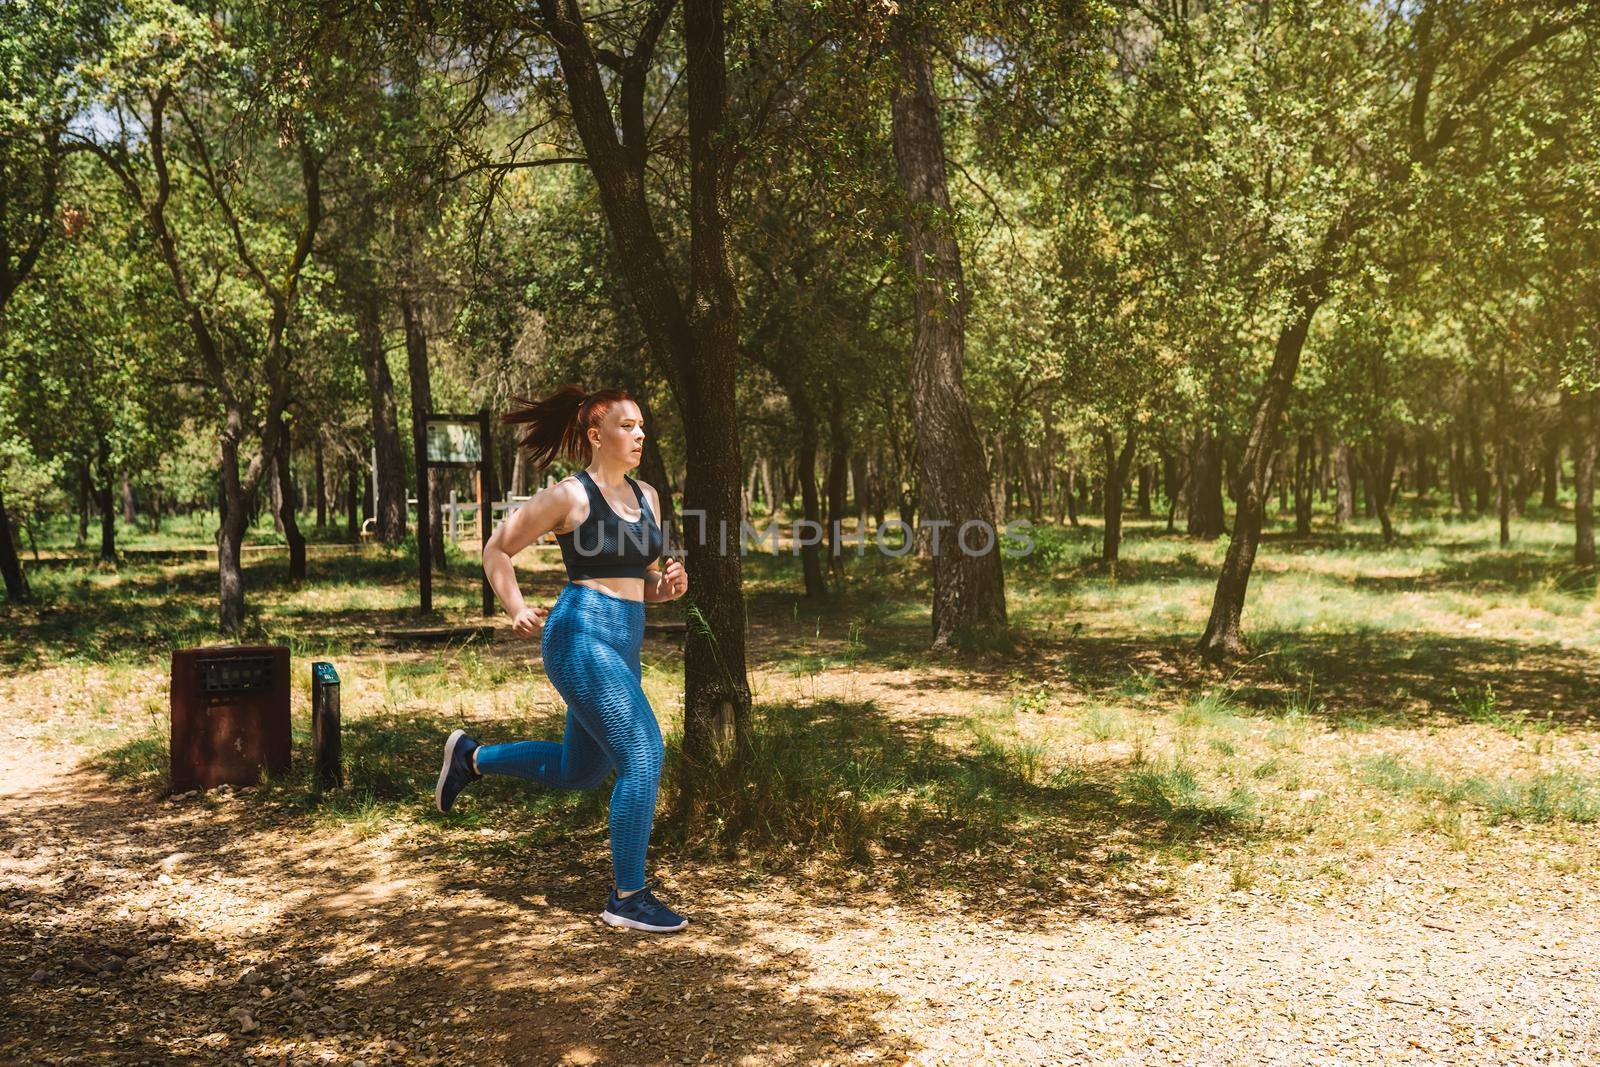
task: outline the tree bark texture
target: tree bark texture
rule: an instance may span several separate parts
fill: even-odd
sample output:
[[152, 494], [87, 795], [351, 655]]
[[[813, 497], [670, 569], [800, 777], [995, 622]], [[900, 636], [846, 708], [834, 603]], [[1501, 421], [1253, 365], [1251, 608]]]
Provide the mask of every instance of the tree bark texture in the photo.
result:
[[[904, 231], [910, 269], [914, 280], [914, 322], [910, 398], [918, 431], [918, 507], [924, 523], [947, 522], [946, 532], [956, 536], [966, 522], [982, 522], [993, 532], [996, 518], [981, 441], [968, 406], [963, 378], [966, 293], [947, 186], [944, 147], [926, 42], [907, 15], [899, 15], [892, 31], [901, 79], [892, 107], [893, 138], [900, 188], [905, 201]], [[950, 535], [933, 555], [932, 644], [943, 648], [964, 631], [1004, 626], [1007, 614], [999, 549], [968, 555]]]

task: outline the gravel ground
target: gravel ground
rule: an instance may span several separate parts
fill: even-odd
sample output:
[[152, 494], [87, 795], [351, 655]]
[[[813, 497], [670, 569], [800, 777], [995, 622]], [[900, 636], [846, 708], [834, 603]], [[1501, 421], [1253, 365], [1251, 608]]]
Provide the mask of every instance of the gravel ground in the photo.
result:
[[1334, 898], [1300, 900], [1194, 884], [1140, 917], [983, 914], [933, 895], [828, 892], [798, 880], [748, 888], [726, 870], [666, 871], [676, 901], [695, 901], [693, 932], [666, 940], [614, 933], [593, 918], [593, 863], [605, 842], [587, 841], [559, 866], [528, 868], [517, 887], [485, 872], [446, 866], [402, 833], [366, 837], [267, 820], [253, 809], [247, 792], [159, 801], [110, 784], [89, 771], [62, 769], [42, 779], [10, 751], [0, 828], [4, 1021], [0, 1023], [0, 1056], [15, 1063], [635, 1063], [1574, 1063], [1600, 1063], [1600, 950], [1591, 871], [1539, 884], [1538, 865], [1517, 865], [1512, 834], [1498, 862], [1420, 864], [1396, 848], [1387, 873]]

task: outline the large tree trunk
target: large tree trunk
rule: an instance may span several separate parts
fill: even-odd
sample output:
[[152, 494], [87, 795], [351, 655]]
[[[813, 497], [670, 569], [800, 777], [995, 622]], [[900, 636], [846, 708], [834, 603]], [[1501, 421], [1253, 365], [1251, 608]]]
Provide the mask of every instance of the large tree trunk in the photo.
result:
[[376, 517], [375, 532], [378, 539], [387, 544], [397, 543], [404, 538], [406, 527], [406, 501], [404, 465], [398, 428], [393, 380], [388, 365], [383, 341], [381, 296], [373, 279], [362, 277], [355, 295], [359, 354], [367, 386], [373, 440], [377, 458]]
[[[722, 0], [683, 0], [689, 167], [691, 347], [680, 364], [688, 470], [684, 509], [704, 511], [708, 522], [731, 527], [732, 547], [691, 545], [689, 566], [698, 585], [693, 597], [710, 630], [687, 643], [685, 653], [684, 759], [693, 767], [728, 761], [718, 750], [731, 745], [730, 758], [742, 768], [751, 756], [749, 717], [751, 698], [746, 671], [745, 618], [739, 538], [739, 482], [742, 471], [740, 424], [736, 399], [739, 305], [728, 232], [728, 188], [733, 162], [733, 140], [726, 122], [726, 27]], [[685, 804], [692, 809], [694, 797], [686, 791]]]
[[[401, 288], [399, 299], [406, 343], [412, 415], [412, 428], [414, 452], [419, 459], [426, 456], [426, 417], [433, 409], [428, 341], [423, 323], [407, 289]], [[426, 473], [428, 489], [426, 514], [418, 515], [419, 533], [423, 522], [427, 523], [427, 539], [432, 568], [440, 574], [448, 573], [443, 514], [439, 506], [443, 488], [442, 472], [430, 470]], [[417, 472], [419, 489], [425, 472], [420, 467]], [[419, 508], [424, 497], [419, 491]], [[513, 484], [512, 492], [519, 488]]]
[[1210, 541], [1220, 536], [1226, 528], [1226, 518], [1222, 494], [1223, 470], [1223, 444], [1208, 426], [1197, 430], [1190, 466], [1187, 533]]
[[1102, 449], [1105, 462], [1104, 529], [1102, 561], [1108, 567], [1114, 567], [1119, 557], [1122, 524], [1123, 492], [1137, 440], [1137, 424], [1131, 424], [1128, 428], [1119, 454], [1115, 437], [1108, 429], [1101, 432]]
[[738, 348], [738, 304], [727, 231], [727, 192], [735, 145], [725, 122], [726, 72], [724, 15], [721, 0], [685, 0], [683, 28], [689, 159], [690, 292], [686, 301], [679, 292], [645, 196], [646, 123], [641, 106], [654, 45], [673, 5], [659, 0], [648, 9], [632, 55], [623, 62], [618, 81], [620, 112], [613, 113], [577, 0], [538, 0], [545, 27], [556, 47], [569, 106], [613, 241], [616, 259], [651, 352], [678, 404], [685, 435], [684, 513], [703, 518], [702, 536], [688, 538], [689, 608], [692, 614], [685, 645], [685, 690], [680, 815], [692, 817], [699, 807], [705, 771], [723, 762], [746, 763], [751, 749], [739, 532], [741, 440], [735, 389]]
[[[910, 391], [914, 422], [918, 425], [918, 505], [924, 525], [944, 524], [956, 542], [965, 524], [982, 523], [995, 534], [995, 515], [981, 442], [969, 409], [963, 383], [964, 327], [967, 299], [946, 180], [944, 147], [925, 41], [906, 13], [896, 17], [892, 32], [902, 80], [893, 102], [892, 127], [899, 182], [905, 202], [904, 229], [914, 287], [914, 334]], [[1007, 621], [1002, 566], [997, 542], [987, 552], [968, 554], [960, 544], [946, 544], [933, 553], [933, 646], [945, 647], [965, 631], [1001, 627]]]
[[15, 603], [31, 600], [31, 590], [17, 550], [13, 527], [5, 507], [3, 495], [0, 495], [0, 574], [3, 578], [8, 601]]
[[1209, 622], [1198, 646], [1203, 657], [1216, 662], [1245, 651], [1240, 622], [1264, 516], [1264, 495], [1269, 466], [1278, 446], [1281, 422], [1311, 322], [1325, 295], [1326, 282], [1319, 273], [1307, 280], [1280, 333], [1273, 362], [1254, 413], [1236, 481], [1238, 498], [1234, 530], [1219, 578]]

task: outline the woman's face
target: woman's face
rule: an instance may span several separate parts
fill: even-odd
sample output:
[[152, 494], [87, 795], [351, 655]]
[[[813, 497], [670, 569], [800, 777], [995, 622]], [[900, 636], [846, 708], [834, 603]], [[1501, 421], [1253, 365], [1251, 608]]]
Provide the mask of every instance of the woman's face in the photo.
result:
[[590, 427], [589, 436], [596, 458], [623, 465], [630, 469], [638, 465], [642, 456], [642, 448], [645, 438], [642, 415], [637, 405], [628, 399], [613, 404], [603, 417], [599, 427]]

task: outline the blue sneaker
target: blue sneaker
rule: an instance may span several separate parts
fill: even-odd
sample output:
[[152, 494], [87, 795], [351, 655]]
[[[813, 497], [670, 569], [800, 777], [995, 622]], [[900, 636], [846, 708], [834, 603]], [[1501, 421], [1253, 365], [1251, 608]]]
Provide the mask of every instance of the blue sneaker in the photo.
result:
[[450, 734], [445, 745], [443, 762], [436, 789], [436, 807], [442, 812], [448, 812], [459, 794], [468, 784], [481, 778], [481, 774], [473, 769], [472, 754], [481, 744], [463, 730], [457, 729]]
[[689, 920], [666, 907], [652, 894], [652, 888], [659, 887], [659, 881], [652, 879], [641, 889], [625, 898], [619, 898], [614, 887], [601, 917], [608, 925], [652, 932], [672, 932], [680, 930], [687, 926]]

